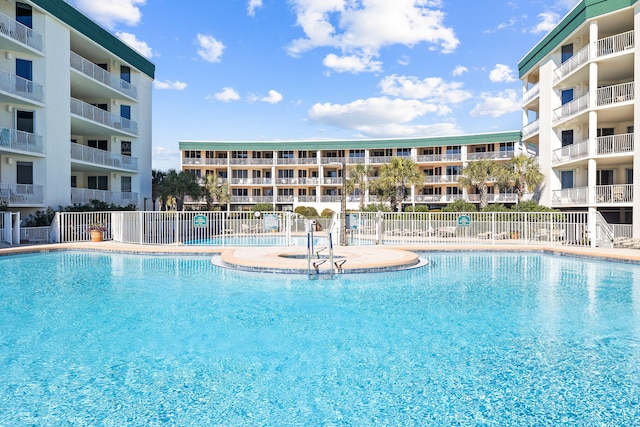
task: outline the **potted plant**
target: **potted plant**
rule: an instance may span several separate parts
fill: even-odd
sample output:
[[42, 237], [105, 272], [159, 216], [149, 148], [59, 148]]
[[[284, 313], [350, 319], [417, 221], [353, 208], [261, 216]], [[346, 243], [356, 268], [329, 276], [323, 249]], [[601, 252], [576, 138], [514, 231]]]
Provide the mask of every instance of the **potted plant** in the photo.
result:
[[94, 222], [89, 224], [88, 229], [90, 233], [92, 243], [93, 242], [101, 242], [104, 238], [104, 233], [109, 229], [101, 222]]

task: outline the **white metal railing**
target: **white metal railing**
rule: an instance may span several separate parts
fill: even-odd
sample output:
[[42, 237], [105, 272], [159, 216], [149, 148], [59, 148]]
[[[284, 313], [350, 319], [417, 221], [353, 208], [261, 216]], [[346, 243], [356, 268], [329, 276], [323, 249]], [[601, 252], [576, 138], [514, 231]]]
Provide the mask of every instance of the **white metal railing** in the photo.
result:
[[596, 203], [629, 203], [633, 202], [633, 184], [615, 184], [613, 185], [599, 185], [595, 186], [595, 199]]
[[584, 140], [579, 142], [562, 147], [553, 151], [552, 158], [552, 162], [554, 164], [572, 160], [575, 160], [586, 157], [588, 154], [588, 140]]
[[0, 69], [0, 90], [1, 90], [7, 93], [41, 103], [44, 101], [44, 95], [43, 86], [32, 81], [7, 72]]
[[597, 41], [597, 56], [603, 56], [608, 55], [628, 50], [634, 48], [634, 31], [632, 30], [627, 32], [604, 38]]
[[33, 153], [44, 153], [44, 145], [42, 136], [13, 129], [0, 127], [0, 148], [4, 148], [8, 149], [17, 150]]
[[529, 102], [540, 95], [540, 85], [536, 84], [526, 91], [523, 95], [523, 105], [525, 105]]
[[272, 158], [252, 158], [248, 160], [250, 160], [250, 164], [255, 165], [273, 165], [274, 159]]
[[572, 57], [563, 63], [557, 68], [555, 69], [553, 74], [554, 84], [555, 84], [571, 73], [576, 70], [589, 61], [590, 57], [590, 52], [589, 45], [586, 45], [572, 56]]
[[49, 243], [51, 235], [51, 226], [43, 226], [41, 227], [20, 227], [20, 243]]
[[418, 155], [414, 160], [419, 163], [430, 162], [441, 162], [458, 161], [462, 161], [462, 153], [457, 153], [455, 154], [446, 154], [424, 155]]
[[[517, 194], [511, 193], [499, 193], [495, 194], [487, 194], [487, 201], [491, 203], [515, 203], [518, 201]], [[468, 194], [466, 199], [470, 202], [476, 203], [480, 202], [481, 194]]]
[[261, 203], [274, 203], [274, 196], [230, 196], [230, 203], [254, 203], [252, 204]]
[[138, 160], [136, 157], [126, 156], [99, 149], [82, 145], [77, 143], [71, 143], [71, 157], [72, 159], [105, 166], [130, 170], [138, 170]]
[[467, 153], [467, 160], [476, 160], [489, 159], [493, 160], [506, 159], [513, 158], [515, 150], [511, 149], [512, 150], [496, 151], [481, 152]]
[[70, 64], [72, 68], [93, 79], [113, 89], [134, 99], [138, 99], [137, 87], [128, 82], [105, 70], [92, 62], [73, 52], [70, 52]]
[[628, 133], [626, 134], [622, 134], [598, 137], [596, 143], [597, 144], [596, 149], [597, 154], [601, 155], [633, 152], [634, 148], [634, 133]]
[[341, 196], [337, 195], [323, 195], [321, 196], [320, 197], [320, 202], [325, 203], [334, 203], [341, 202], [342, 198]]
[[633, 225], [629, 224], [610, 224], [613, 237], [622, 238], [633, 238]]
[[569, 188], [558, 190], [553, 191], [552, 200], [552, 205], [565, 205], [586, 204], [588, 201], [588, 187], [578, 187], [576, 188]]
[[524, 126], [522, 132], [523, 138], [526, 138], [531, 136], [539, 132], [540, 121], [538, 119]]
[[457, 183], [461, 175], [428, 175], [430, 176], [425, 176], [425, 180], [424, 182], [429, 184], [436, 183]]
[[597, 90], [597, 105], [600, 106], [609, 105], [634, 100], [634, 81], [620, 84], [603, 87]]
[[132, 134], [138, 135], [138, 127], [137, 122], [115, 115], [77, 99], [71, 97], [70, 104], [71, 113], [91, 121]]
[[346, 162], [346, 158], [342, 157], [322, 157], [321, 160], [321, 164], [324, 165], [331, 165], [338, 166], [343, 163], [341, 162]]
[[42, 204], [44, 201], [44, 189], [42, 185], [16, 184], [0, 183], [0, 201], [5, 202], [10, 206], [36, 204]]
[[4, 14], [0, 13], [0, 34], [24, 44], [40, 52], [43, 52], [43, 39], [42, 35], [30, 28]]
[[573, 115], [584, 111], [589, 108], [589, 95], [588, 93], [580, 97], [569, 102], [554, 110], [553, 115], [553, 121], [556, 122]]
[[138, 193], [132, 192], [116, 192], [112, 191], [82, 188], [71, 188], [71, 204], [84, 204], [89, 203], [93, 200], [97, 200], [105, 203], [123, 206], [127, 206], [132, 204], [137, 206], [139, 202], [138, 197]]
[[391, 156], [370, 156], [369, 159], [369, 163], [372, 164], [380, 164], [389, 163], [393, 157]]
[[322, 183], [326, 185], [341, 185], [343, 181], [342, 177], [323, 177], [322, 179]]
[[595, 224], [596, 228], [595, 233], [595, 242], [596, 246], [605, 247], [612, 247], [615, 236], [615, 230], [613, 226], [607, 223], [605, 219], [599, 211], [595, 211], [595, 217], [596, 219]]
[[348, 157], [346, 161], [348, 165], [349, 164], [360, 164], [365, 163], [365, 157]]

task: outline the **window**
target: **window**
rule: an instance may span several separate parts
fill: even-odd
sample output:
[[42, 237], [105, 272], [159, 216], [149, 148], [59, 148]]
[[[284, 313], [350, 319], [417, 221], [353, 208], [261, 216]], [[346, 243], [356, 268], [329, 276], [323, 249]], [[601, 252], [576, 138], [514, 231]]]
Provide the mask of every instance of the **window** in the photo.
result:
[[193, 150], [185, 150], [184, 153], [184, 158], [201, 158], [201, 151]]
[[626, 183], [629, 184], [633, 184], [633, 168], [627, 168], [626, 170], [625, 168], [626, 179]]
[[294, 194], [294, 190], [291, 188], [282, 188], [278, 189], [278, 195], [281, 196], [293, 196]]
[[72, 174], [71, 179], [70, 185], [72, 188], [76, 188], [77, 186], [77, 176], [73, 175]]
[[120, 68], [121, 80], [125, 81], [126, 82], [131, 83], [131, 72], [130, 67], [126, 66], [121, 66]]
[[218, 171], [217, 176], [222, 179], [227, 179], [228, 177], [228, 173], [225, 169], [225, 171]]
[[214, 151], [206, 151], [205, 154], [206, 154], [206, 158], [211, 159], [216, 158], [215, 153]]
[[246, 151], [232, 151], [232, 158], [235, 159], [247, 159], [248, 157], [248, 152]]
[[349, 157], [352, 158], [364, 158], [365, 156], [365, 150], [350, 150], [349, 153]]
[[87, 179], [88, 189], [108, 190], [108, 177], [106, 176], [88, 176]]
[[194, 178], [199, 179], [201, 178], [201, 170], [199, 169], [187, 169], [186, 171], [190, 173]]
[[514, 143], [512, 142], [509, 142], [505, 143], [500, 143], [500, 152], [514, 151]]
[[612, 185], [614, 184], [613, 179], [613, 170], [597, 170], [596, 173], [596, 185]]
[[561, 63], [563, 63], [570, 59], [573, 55], [573, 44], [568, 44], [570, 45], [565, 45], [561, 47]]
[[299, 189], [298, 191], [298, 195], [301, 196], [306, 196], [307, 194], [307, 189]]
[[108, 145], [107, 140], [88, 140], [87, 143], [88, 146], [94, 148], [105, 151], [108, 151]]
[[307, 176], [307, 170], [299, 170], [298, 173], [298, 178], [306, 178]]
[[131, 142], [129, 141], [121, 141], [121, 155], [126, 156], [131, 156]]
[[131, 192], [132, 190], [132, 184], [131, 177], [129, 176], [121, 176], [121, 191], [124, 192]]
[[402, 157], [410, 156], [411, 154], [411, 149], [409, 148], [399, 148], [396, 150], [397, 156]]
[[561, 141], [562, 147], [569, 146], [567, 145], [572, 145], [574, 142], [574, 134], [573, 130], [565, 130], [561, 132]]
[[34, 133], [34, 111], [27, 111], [17, 110], [16, 115], [16, 126], [17, 130], [30, 133]]
[[450, 146], [446, 148], [446, 154], [460, 154], [461, 152], [461, 146]]
[[252, 189], [252, 196], [257, 197], [261, 196], [261, 189]]
[[17, 161], [17, 177], [16, 184], [22, 184], [33, 185], [33, 163], [29, 162]]
[[457, 187], [447, 187], [446, 190], [446, 194], [449, 195], [455, 195], [462, 194], [462, 190]]
[[298, 151], [298, 158], [305, 158], [309, 157], [307, 155], [307, 151]]
[[574, 94], [574, 90], [572, 89], [565, 89], [567, 90], [562, 90], [561, 95], [561, 101], [562, 105], [564, 105], [572, 101], [573, 101]]
[[615, 130], [613, 129], [615, 128], [598, 128], [597, 131], [597, 137], [607, 136], [611, 136], [614, 135]]
[[23, 3], [16, 2], [16, 21], [24, 25], [29, 28], [33, 28], [32, 6]]
[[293, 178], [294, 176], [294, 171], [290, 169], [286, 170], [278, 170], [278, 178]]
[[574, 188], [574, 171], [570, 170], [571, 171], [561, 171], [561, 188], [564, 189], [570, 188]]
[[261, 178], [261, 171], [259, 170], [252, 170], [252, 178]]
[[131, 106], [127, 105], [121, 105], [120, 108], [120, 116], [128, 120], [131, 120]]
[[32, 61], [16, 58], [16, 76], [20, 77], [29, 81], [33, 80], [32, 64], [33, 65]]
[[293, 151], [279, 151], [278, 156], [278, 158], [289, 159], [290, 159], [294, 158]]
[[108, 111], [108, 104], [104, 103], [93, 103], [89, 104], [104, 111]]
[[232, 178], [243, 179], [247, 179], [248, 177], [248, 170], [244, 170], [238, 169], [240, 170], [232, 170]]
[[446, 175], [450, 176], [461, 175], [462, 175], [462, 166], [447, 166], [446, 169]]
[[244, 188], [233, 188], [232, 191], [232, 196], [241, 197], [247, 197], [248, 195], [248, 189]]

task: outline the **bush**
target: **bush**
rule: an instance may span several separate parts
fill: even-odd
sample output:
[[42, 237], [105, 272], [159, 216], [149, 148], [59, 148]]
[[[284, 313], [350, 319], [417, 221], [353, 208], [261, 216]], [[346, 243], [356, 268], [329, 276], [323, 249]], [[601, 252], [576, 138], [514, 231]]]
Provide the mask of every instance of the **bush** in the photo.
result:
[[294, 209], [294, 212], [298, 214], [307, 218], [317, 217], [319, 216], [317, 211], [315, 208], [311, 207], [301, 206], [299, 206]]
[[52, 222], [55, 215], [55, 211], [50, 207], [45, 210], [37, 211], [29, 215], [24, 221], [24, 227], [35, 227], [50, 226]]
[[403, 211], [408, 212], [429, 212], [429, 208], [426, 206], [422, 205], [417, 205], [419, 206], [409, 206]]
[[482, 209], [482, 212], [508, 212], [512, 211], [503, 205], [503, 204], [498, 203], [496, 204], [490, 204], [486, 206], [486, 207]]
[[369, 204], [362, 210], [365, 212], [379, 212], [377, 211], [384, 212], [391, 212], [391, 208], [385, 204]]
[[518, 204], [514, 205], [511, 209], [515, 211], [524, 212], [559, 212], [559, 210], [540, 205], [536, 201], [530, 200], [528, 201], [523, 201]]
[[136, 207], [133, 203], [126, 206], [122, 206], [113, 204], [109, 204], [95, 199], [90, 201], [90, 203], [84, 204], [75, 204], [68, 206], [64, 207], [60, 206], [59, 209], [62, 212], [73, 212], [116, 211], [135, 211]]
[[327, 218], [332, 217], [334, 213], [334, 211], [328, 208], [325, 208], [321, 213], [320, 217]]
[[273, 211], [274, 209], [273, 205], [268, 203], [259, 203], [255, 205], [254, 205], [252, 209], [253, 212], [261, 211], [259, 212], [266, 211]]
[[458, 199], [451, 204], [446, 206], [441, 210], [444, 212], [476, 212], [477, 208], [475, 204], [467, 202], [461, 199]]

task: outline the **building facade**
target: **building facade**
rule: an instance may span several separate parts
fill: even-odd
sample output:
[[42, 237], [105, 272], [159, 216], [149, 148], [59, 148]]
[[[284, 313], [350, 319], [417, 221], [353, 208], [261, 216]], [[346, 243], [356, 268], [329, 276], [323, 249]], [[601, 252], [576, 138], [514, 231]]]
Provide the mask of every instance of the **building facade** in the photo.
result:
[[[394, 157], [406, 157], [412, 159], [424, 175], [424, 183], [411, 188], [411, 194], [404, 202], [405, 206], [426, 206], [431, 209], [442, 208], [458, 199], [479, 203], [479, 196], [459, 187], [458, 180], [466, 163], [473, 160], [488, 159], [504, 162], [521, 153], [536, 154], [536, 147], [522, 145], [519, 131], [443, 137], [365, 140], [297, 141], [258, 142], [252, 141], [183, 141], [179, 143], [182, 170], [191, 171], [196, 177], [204, 179], [208, 174], [213, 174], [221, 181], [229, 184], [231, 198], [229, 209], [234, 210], [246, 210], [259, 203], [271, 204], [276, 210], [287, 210], [302, 206], [314, 207], [319, 212], [326, 208], [336, 211], [340, 211], [343, 193], [347, 195], [347, 209], [357, 209], [362, 198], [364, 205], [385, 202], [369, 192], [360, 193], [358, 187], [348, 195], [345, 191], [343, 176], [349, 176], [348, 169], [357, 164], [369, 165], [371, 171], [369, 181], [376, 179], [380, 168]], [[490, 185], [489, 201], [493, 203], [514, 204], [517, 198], [515, 194], [502, 192], [497, 186]], [[190, 201], [194, 205], [202, 205], [203, 201]]]
[[93, 199], [122, 206], [132, 204], [141, 208], [144, 198], [151, 198], [151, 98], [155, 66], [63, 0], [8, 0], [0, 3], [0, 151], [0, 204], [8, 205], [9, 210], [26, 214], [46, 208], [88, 203]]
[[546, 178], [541, 195], [541, 204], [564, 210], [587, 210], [601, 213], [608, 222], [634, 224], [633, 236], [640, 235], [640, 192], [634, 182], [640, 182], [640, 177], [635, 177], [640, 171], [640, 147], [634, 143], [634, 126], [640, 114], [636, 92], [635, 75], [640, 75], [640, 62], [635, 45], [635, 30], [640, 27], [640, 3], [636, 0], [582, 0], [519, 62], [519, 72], [523, 85], [523, 142], [539, 146], [539, 165]]

